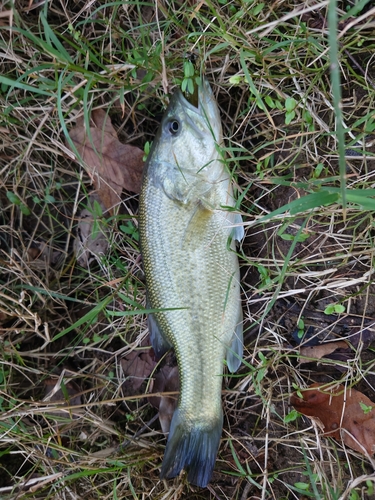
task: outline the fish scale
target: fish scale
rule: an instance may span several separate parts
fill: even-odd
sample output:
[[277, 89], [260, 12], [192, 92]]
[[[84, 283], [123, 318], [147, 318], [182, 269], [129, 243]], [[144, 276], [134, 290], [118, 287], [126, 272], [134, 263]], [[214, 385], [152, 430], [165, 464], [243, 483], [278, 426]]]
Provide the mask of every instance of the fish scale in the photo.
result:
[[[159, 356], [170, 346], [174, 348], [179, 368], [181, 387], [178, 406], [174, 414], [162, 466], [161, 477], [174, 477], [183, 469], [188, 470], [188, 481], [201, 486], [206, 486], [211, 477], [221, 436], [223, 416], [221, 401], [223, 362], [227, 355], [229, 369], [237, 370], [242, 352], [242, 314], [240, 298], [239, 269], [234, 240], [241, 238], [241, 230], [232, 229], [233, 224], [240, 221], [238, 216], [224, 208], [234, 205], [230, 177], [221, 158], [217, 147], [222, 141], [219, 113], [208, 82], [203, 80], [198, 93], [199, 107], [192, 106], [179, 91], [174, 94], [164, 116], [146, 164], [141, 194], [139, 219], [140, 239], [149, 303], [151, 309], [162, 309], [152, 317], [150, 335], [155, 350]], [[240, 339], [234, 339], [236, 332]]]

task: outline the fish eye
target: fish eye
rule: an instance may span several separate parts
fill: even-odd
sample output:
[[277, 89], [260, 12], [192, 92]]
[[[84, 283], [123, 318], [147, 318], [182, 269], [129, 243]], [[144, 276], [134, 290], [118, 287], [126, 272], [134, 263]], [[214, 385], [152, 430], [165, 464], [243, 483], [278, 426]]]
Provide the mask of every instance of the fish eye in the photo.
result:
[[168, 129], [169, 131], [172, 135], [176, 135], [179, 131], [180, 129], [180, 125], [179, 121], [178, 121], [174, 119], [174, 120], [169, 121], [168, 125]]

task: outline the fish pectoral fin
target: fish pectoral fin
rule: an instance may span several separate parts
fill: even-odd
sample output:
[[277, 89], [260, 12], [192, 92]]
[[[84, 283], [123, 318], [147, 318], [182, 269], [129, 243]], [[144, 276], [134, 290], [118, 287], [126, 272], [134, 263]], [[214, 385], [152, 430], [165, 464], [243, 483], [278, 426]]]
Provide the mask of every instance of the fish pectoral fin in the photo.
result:
[[161, 479], [166, 478], [172, 478], [176, 476], [185, 468], [188, 472], [188, 481], [192, 484], [202, 487], [206, 487], [210, 480], [214, 467], [222, 433], [223, 416], [221, 411], [214, 421], [209, 421], [204, 423], [198, 422], [192, 424], [186, 421], [182, 412], [177, 408], [173, 416], [167, 444], [165, 452], [160, 475]]
[[233, 335], [230, 346], [228, 347], [227, 352], [226, 359], [229, 371], [233, 373], [237, 371], [241, 364], [243, 355], [243, 333], [242, 310], [241, 313], [241, 320], [238, 324]]
[[156, 318], [154, 314], [150, 313], [148, 315], [148, 325], [151, 344], [154, 350], [157, 359], [160, 359], [165, 353], [171, 349], [171, 344], [162, 333]]
[[226, 211], [223, 210], [225, 219], [225, 224], [227, 228], [228, 226], [229, 236], [230, 240], [239, 242], [243, 239], [244, 235], [244, 231], [243, 220], [241, 214], [230, 209]]
[[190, 218], [182, 237], [181, 247], [188, 244], [189, 252], [193, 250], [198, 246], [202, 245], [204, 240], [204, 236], [206, 232], [208, 223], [213, 214], [213, 211], [205, 207], [205, 205], [198, 201], [191, 217]]
[[244, 229], [242, 216], [238, 213], [234, 213], [234, 220], [231, 222], [235, 225], [234, 226], [231, 231], [231, 238], [236, 241], [239, 242], [243, 239], [244, 235]]

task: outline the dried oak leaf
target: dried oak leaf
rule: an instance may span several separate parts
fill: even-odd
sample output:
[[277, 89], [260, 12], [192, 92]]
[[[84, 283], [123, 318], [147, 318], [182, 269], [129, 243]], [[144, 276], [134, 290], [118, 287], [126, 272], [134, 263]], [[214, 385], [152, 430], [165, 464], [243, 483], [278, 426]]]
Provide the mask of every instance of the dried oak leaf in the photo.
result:
[[75, 127], [70, 132], [70, 137], [82, 158], [86, 164], [92, 177], [95, 188], [104, 206], [109, 210], [119, 203], [121, 194], [123, 189], [136, 193], [140, 192], [143, 168], [143, 151], [137, 147], [121, 143], [118, 139], [116, 132], [107, 113], [102, 109], [92, 110], [90, 121], [90, 129], [89, 134], [85, 128], [83, 116], [78, 119]]
[[[49, 242], [41, 240], [33, 239], [25, 253], [25, 258], [29, 262], [34, 262], [36, 265], [33, 267], [46, 267], [42, 264], [52, 265], [52, 266], [56, 264], [61, 256], [62, 252], [58, 250], [53, 250]], [[40, 264], [40, 266], [37, 265]]]
[[[83, 267], [89, 268], [90, 264], [102, 255], [105, 255], [109, 247], [109, 230], [102, 222], [100, 218], [95, 215], [95, 209], [83, 208], [78, 217], [77, 232], [73, 247], [78, 263]], [[97, 201], [102, 211], [105, 212], [103, 202], [102, 204], [97, 193], [93, 193], [89, 197], [88, 207], [93, 207], [95, 201]]]
[[[149, 396], [148, 400], [159, 412], [159, 419], [162, 430], [165, 434], [169, 432], [171, 422], [173, 414], [177, 406], [178, 399], [177, 395], [163, 395], [161, 396]], [[152, 390], [153, 393], [160, 393], [167, 392], [165, 393], [178, 392], [180, 387], [178, 367], [174, 366], [164, 365], [156, 375]]]
[[156, 364], [155, 356], [152, 348], [134, 350], [128, 353], [120, 362], [127, 379], [124, 384], [123, 390], [126, 395], [132, 395], [137, 394], [142, 384], [150, 375], [155, 368]]
[[338, 349], [346, 349], [350, 346], [344, 341], [336, 341], [332, 342], [328, 342], [318, 345], [309, 346], [305, 346], [301, 347], [299, 353], [302, 357], [308, 359], [299, 359], [300, 364], [307, 363], [312, 361], [312, 359], [320, 359], [332, 353]]
[[295, 407], [297, 411], [313, 419], [318, 419], [322, 424], [324, 428], [324, 434], [339, 440], [342, 439], [345, 444], [352, 449], [365, 454], [367, 453], [371, 455], [375, 453], [375, 404], [370, 399], [360, 392], [354, 389], [345, 388], [342, 384], [331, 388], [322, 388], [320, 383], [311, 384], [308, 389], [301, 391], [302, 399], [296, 393], [291, 396], [291, 404]]
[[[45, 392], [45, 396], [44, 401], [47, 401], [52, 404], [60, 404], [71, 407], [75, 406], [79, 406], [82, 404], [81, 391], [78, 385], [75, 381], [71, 380], [66, 383], [62, 380], [50, 379], [44, 380]], [[55, 408], [47, 414], [56, 417], [67, 418], [69, 415], [69, 411]], [[72, 418], [78, 418], [77, 412], [70, 412]]]

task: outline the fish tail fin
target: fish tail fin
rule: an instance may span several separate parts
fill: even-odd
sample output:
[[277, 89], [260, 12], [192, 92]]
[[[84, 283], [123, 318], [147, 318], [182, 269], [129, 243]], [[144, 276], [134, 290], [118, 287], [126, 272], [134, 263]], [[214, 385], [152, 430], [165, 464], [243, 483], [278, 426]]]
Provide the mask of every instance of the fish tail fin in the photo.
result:
[[173, 416], [167, 444], [161, 470], [161, 479], [174, 477], [178, 475], [182, 469], [186, 469], [188, 473], [188, 481], [192, 484], [202, 487], [206, 487], [210, 480], [214, 467], [222, 433], [223, 418], [222, 411], [218, 417], [214, 422], [208, 424], [198, 423], [189, 426], [181, 411], [177, 408]]

